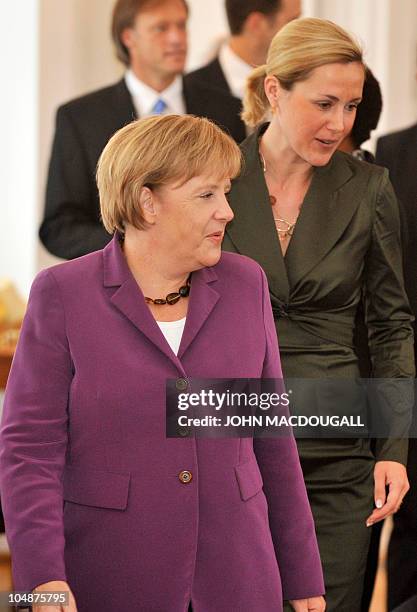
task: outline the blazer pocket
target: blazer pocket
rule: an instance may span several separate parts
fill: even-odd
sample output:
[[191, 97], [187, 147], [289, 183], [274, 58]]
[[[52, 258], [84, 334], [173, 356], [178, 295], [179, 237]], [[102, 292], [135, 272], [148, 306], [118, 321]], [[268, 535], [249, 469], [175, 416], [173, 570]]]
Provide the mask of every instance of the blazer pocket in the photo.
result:
[[127, 505], [130, 482], [130, 473], [118, 473], [99, 470], [92, 470], [79, 467], [71, 467], [67, 466], [64, 471], [63, 484], [63, 493], [64, 501], [89, 506], [122, 510], [126, 509]]
[[260, 491], [262, 490], [263, 482], [259, 467], [255, 458], [254, 458], [246, 462], [235, 467], [235, 472], [240, 491], [241, 499], [245, 501], [256, 495]]

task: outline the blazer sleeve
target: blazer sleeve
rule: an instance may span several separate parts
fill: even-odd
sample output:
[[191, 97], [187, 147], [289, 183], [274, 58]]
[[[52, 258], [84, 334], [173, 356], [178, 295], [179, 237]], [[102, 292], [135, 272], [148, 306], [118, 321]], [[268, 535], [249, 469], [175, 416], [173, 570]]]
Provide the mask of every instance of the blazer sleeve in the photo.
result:
[[7, 385], [0, 437], [0, 489], [8, 541], [11, 549], [14, 583], [15, 590], [29, 591], [38, 585], [53, 580], [65, 580], [62, 476], [67, 444], [67, 409], [69, 390], [72, 378], [72, 365], [65, 330], [64, 312], [55, 280], [49, 270], [39, 273], [32, 287], [27, 310]]
[[104, 248], [111, 238], [100, 221], [98, 214], [98, 197], [94, 177], [95, 168], [92, 168], [87, 156], [87, 146], [70, 110], [65, 106], [57, 110], [56, 126], [47, 180], [44, 216], [39, 232], [40, 239], [49, 252], [64, 259], [71, 259]]
[[[389, 417], [391, 421], [390, 431], [406, 431], [410, 423], [414, 398], [413, 378], [415, 374], [414, 359], [413, 318], [404, 289], [400, 224], [400, 217], [397, 201], [386, 170], [380, 176], [376, 195], [371, 245], [366, 257], [365, 270], [365, 315], [368, 328], [368, 339], [372, 368], [372, 377], [381, 380], [377, 385], [377, 399], [378, 405], [374, 409], [383, 408], [390, 412]], [[397, 461], [406, 464], [408, 444], [407, 439], [398, 439], [393, 438], [376, 440], [376, 459]]]
[[[307, 495], [294, 437], [289, 433], [276, 438], [254, 438], [254, 448], [264, 485], [264, 490], [268, 504], [270, 528], [282, 582], [283, 596], [285, 600], [299, 599], [321, 595], [325, 593], [321, 564], [313, 519]], [[264, 361], [263, 378], [273, 378], [282, 380], [282, 375], [276, 331], [271, 306], [267, 282], [265, 275], [262, 270], [263, 302], [263, 313], [267, 347]]]

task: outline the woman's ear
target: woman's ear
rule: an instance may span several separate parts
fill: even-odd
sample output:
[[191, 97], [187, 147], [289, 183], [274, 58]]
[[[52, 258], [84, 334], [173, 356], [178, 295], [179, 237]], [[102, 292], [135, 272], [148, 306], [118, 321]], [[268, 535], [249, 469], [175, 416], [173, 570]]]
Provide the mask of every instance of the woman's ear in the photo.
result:
[[282, 89], [280, 84], [277, 78], [273, 75], [267, 75], [264, 81], [264, 88], [265, 94], [269, 102], [271, 109], [273, 112], [277, 107]]
[[147, 223], [151, 225], [155, 224], [156, 220], [156, 210], [153, 191], [148, 187], [142, 187], [139, 198], [139, 202], [142, 212], [143, 217]]

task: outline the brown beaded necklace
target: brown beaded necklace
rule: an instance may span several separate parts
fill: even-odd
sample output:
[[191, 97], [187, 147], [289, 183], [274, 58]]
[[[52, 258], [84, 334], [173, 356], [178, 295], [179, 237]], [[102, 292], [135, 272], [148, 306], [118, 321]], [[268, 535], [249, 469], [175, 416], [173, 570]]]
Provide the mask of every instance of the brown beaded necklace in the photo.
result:
[[[181, 297], [188, 297], [190, 292], [191, 280], [192, 273], [190, 273], [186, 281], [187, 283], [179, 288], [178, 292], [174, 292], [170, 293], [164, 298], [158, 298], [154, 299], [144, 296], [145, 302], [149, 304], [160, 305], [174, 305], [178, 302]], [[124, 254], [124, 234], [119, 239], [119, 243], [122, 251]]]
[[176, 304], [180, 298], [184, 297], [188, 297], [190, 292], [191, 280], [191, 272], [186, 281], [186, 284], [179, 288], [178, 292], [174, 292], [170, 293], [164, 298], [159, 298], [153, 299], [145, 296], [145, 300], [147, 304], [162, 305], [166, 305], [164, 304], [172, 305]]

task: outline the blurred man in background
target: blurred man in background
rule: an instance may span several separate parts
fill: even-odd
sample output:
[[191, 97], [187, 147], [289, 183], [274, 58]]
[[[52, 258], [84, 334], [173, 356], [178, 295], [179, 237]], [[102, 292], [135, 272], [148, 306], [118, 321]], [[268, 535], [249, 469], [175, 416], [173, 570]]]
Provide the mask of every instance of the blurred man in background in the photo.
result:
[[170, 113], [179, 114], [187, 113], [208, 117], [224, 128], [238, 141], [244, 137], [239, 116], [240, 102], [220, 91], [213, 92], [203, 83], [192, 83], [183, 77], [187, 51], [187, 30], [188, 8], [185, 0], [117, 0], [113, 11], [112, 34], [118, 57], [126, 67], [125, 75], [119, 82], [69, 102], [58, 109], [47, 183], [44, 218], [39, 231], [40, 239], [49, 252], [59, 257], [71, 259], [104, 247], [111, 238], [100, 222], [98, 193], [95, 182], [95, 172], [98, 159], [109, 138], [119, 129], [136, 118], [154, 114]]
[[205, 66], [188, 75], [195, 81], [202, 81], [209, 85], [223, 90], [242, 100], [247, 77], [253, 67], [265, 63], [270, 43], [276, 32], [290, 21], [299, 17], [301, 13], [301, 0], [225, 0], [225, 7], [231, 36], [222, 46], [217, 57]]
[[[386, 135], [377, 141], [376, 162], [388, 168], [391, 180], [400, 203], [406, 230], [406, 240], [404, 246], [404, 275], [405, 285], [413, 315], [417, 317], [417, 138], [417, 123], [408, 128]], [[388, 558], [388, 610], [396, 609], [405, 611], [417, 610], [417, 597], [403, 606], [399, 606], [417, 593], [417, 443], [416, 436], [417, 428], [416, 407], [414, 407], [414, 420], [410, 439], [407, 470], [411, 488], [402, 505], [393, 518], [394, 525], [389, 545]], [[414, 322], [414, 330], [416, 339], [416, 327]], [[415, 342], [415, 353], [417, 358], [416, 344]]]
[[[234, 104], [243, 98], [246, 80], [253, 67], [265, 63], [270, 43], [277, 31], [290, 21], [299, 17], [301, 13], [301, 0], [225, 0], [225, 8], [231, 35], [222, 45], [218, 55], [206, 65], [188, 75], [189, 83], [196, 86], [202, 82], [213, 91], [220, 90], [229, 96], [230, 103]], [[242, 135], [241, 141], [248, 134], [243, 122], [239, 118]]]

